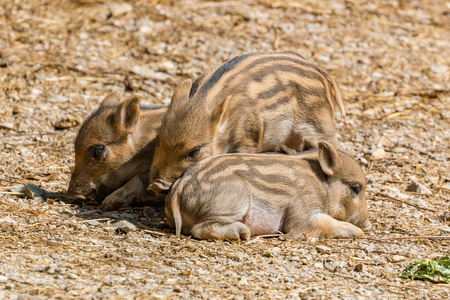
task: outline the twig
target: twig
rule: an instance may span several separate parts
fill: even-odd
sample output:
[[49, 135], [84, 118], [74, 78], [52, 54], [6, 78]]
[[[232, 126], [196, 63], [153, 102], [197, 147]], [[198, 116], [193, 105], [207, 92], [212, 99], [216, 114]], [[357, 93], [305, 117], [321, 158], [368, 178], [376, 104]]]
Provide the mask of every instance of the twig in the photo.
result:
[[107, 221], [112, 219], [108, 218], [100, 218], [98, 219], [92, 219], [80, 221], [79, 223], [84, 223], [94, 221]]
[[144, 228], [143, 232], [148, 233], [159, 235], [167, 236], [172, 234], [169, 234], [161, 232], [151, 230], [145, 229]]
[[450, 235], [448, 236], [411, 236], [401, 237], [383, 238], [365, 238], [369, 240], [380, 241], [386, 241], [399, 240], [416, 239], [420, 239], [439, 240], [450, 240]]
[[77, 213], [76, 216], [87, 214], [93, 213], [97, 213], [99, 211], [97, 210], [87, 210], [89, 211], [81, 212]]
[[399, 237], [379, 238], [364, 237], [358, 238], [343, 238], [339, 239], [329, 240], [327, 241], [359, 241], [363, 240], [378, 241], [382, 242], [387, 241], [399, 240], [418, 239], [442, 240], [450, 240], [450, 235], [448, 236], [409, 236]]
[[44, 225], [44, 223], [40, 222], [36, 222], [38, 223], [34, 223], [29, 225], [25, 225], [25, 227], [30, 228], [28, 227], [33, 227], [39, 225]]
[[0, 192], [0, 194], [14, 195], [21, 196], [25, 196], [25, 194], [20, 192], [2, 192], [4, 191]]
[[411, 206], [412, 206], [420, 210], [430, 211], [435, 213], [439, 212], [436, 210], [427, 208], [419, 206], [419, 205], [411, 203], [398, 199], [395, 198], [383, 193], [376, 193], [375, 196], [380, 195], [385, 198], [380, 198], [383, 200], [392, 200], [401, 203]]
[[[195, 5], [195, 6], [197, 9], [204, 8], [212, 8], [228, 6], [233, 6], [242, 5], [243, 3], [243, 1], [227, 1], [225, 2], [207, 2], [200, 4]], [[245, 4], [245, 1], [244, 2]]]
[[282, 233], [275, 233], [273, 234], [269, 234], [256, 236], [255, 239], [258, 238], [266, 238], [279, 237], [285, 235]]
[[6, 205], [9, 206], [13, 207], [16, 205], [11, 204], [1, 201], [0, 200], [0, 204]]

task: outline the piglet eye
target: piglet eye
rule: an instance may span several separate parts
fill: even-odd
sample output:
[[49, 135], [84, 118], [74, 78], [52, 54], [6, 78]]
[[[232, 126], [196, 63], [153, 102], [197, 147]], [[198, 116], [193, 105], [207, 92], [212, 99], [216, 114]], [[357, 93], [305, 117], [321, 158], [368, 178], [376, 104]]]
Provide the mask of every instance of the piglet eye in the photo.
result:
[[361, 193], [361, 186], [359, 185], [353, 185], [355, 186], [351, 186], [350, 188], [353, 194], [357, 196], [358, 195]]
[[93, 158], [97, 160], [103, 157], [106, 151], [106, 146], [104, 145], [98, 145], [94, 147]]
[[188, 153], [186, 157], [189, 158], [194, 158], [199, 155], [201, 147], [200, 149], [200, 147], [196, 147], [194, 148]]

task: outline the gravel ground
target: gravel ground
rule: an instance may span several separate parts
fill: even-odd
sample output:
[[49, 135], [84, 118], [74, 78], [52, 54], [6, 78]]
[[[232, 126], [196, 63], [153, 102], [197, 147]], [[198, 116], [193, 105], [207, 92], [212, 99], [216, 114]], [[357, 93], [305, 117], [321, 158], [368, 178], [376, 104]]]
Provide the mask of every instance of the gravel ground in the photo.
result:
[[[450, 285], [400, 279], [398, 275], [409, 262], [450, 254], [450, 124], [450, 4], [446, 1], [292, 1], [287, 0], [231, 1], [185, 1], [137, 0], [122, 2], [103, 0], [0, 0], [0, 299], [165, 299], [169, 298], [246, 299], [288, 298], [325, 299], [450, 298]], [[162, 206], [126, 209], [103, 214], [94, 206], [80, 207], [68, 204], [61, 195], [67, 187], [73, 162], [73, 142], [80, 124], [97, 106], [103, 97], [113, 90], [139, 95], [143, 105], [167, 104], [175, 86], [185, 78], [193, 78], [210, 68], [244, 52], [290, 50], [300, 53], [332, 74], [341, 89], [347, 112], [346, 120], [339, 119], [341, 148], [357, 157], [364, 167], [368, 181], [368, 203], [373, 229], [363, 240], [293, 240], [287, 235], [254, 238], [246, 243], [197, 241], [186, 237], [176, 238], [164, 222]], [[119, 224], [120, 219], [131, 223]]]

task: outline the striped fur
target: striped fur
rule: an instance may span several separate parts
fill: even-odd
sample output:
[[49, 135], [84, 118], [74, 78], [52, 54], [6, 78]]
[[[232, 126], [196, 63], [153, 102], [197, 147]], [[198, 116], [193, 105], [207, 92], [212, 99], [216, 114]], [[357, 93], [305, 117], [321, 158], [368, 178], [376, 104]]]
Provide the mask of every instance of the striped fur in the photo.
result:
[[80, 201], [90, 197], [103, 202], [102, 209], [107, 211], [130, 205], [134, 201], [149, 196], [146, 188], [148, 184], [148, 174], [152, 161], [157, 130], [161, 123], [162, 117], [166, 110], [165, 107], [150, 109], [139, 109], [139, 99], [133, 96], [122, 100], [120, 92], [113, 92], [104, 99], [98, 109], [89, 117], [85, 120], [78, 133], [75, 143], [75, 167], [71, 177], [66, 197], [72, 199]]
[[274, 233], [278, 231], [290, 234], [296, 238], [305, 236], [320, 237], [358, 237], [363, 235], [361, 228], [370, 228], [365, 197], [365, 180], [363, 172], [356, 161], [346, 153], [336, 151], [328, 142], [319, 142], [319, 150], [290, 155], [276, 154], [225, 154], [204, 159], [189, 167], [185, 173], [173, 186], [166, 200], [166, 217], [170, 226], [176, 228], [176, 234], [184, 233], [199, 239], [249, 239], [250, 236]]
[[334, 118], [335, 106], [344, 114], [344, 109], [338, 88], [332, 78], [324, 71], [307, 61], [298, 54], [290, 52], [281, 53], [256, 53], [236, 57], [201, 77], [193, 83], [186, 81], [175, 90], [172, 100], [158, 133], [158, 142], [150, 176], [151, 188], [156, 191], [168, 189], [190, 164], [203, 158], [222, 153], [244, 153], [277, 152], [294, 153], [302, 150], [301, 139], [306, 136], [313, 136], [337, 145], [337, 131]]

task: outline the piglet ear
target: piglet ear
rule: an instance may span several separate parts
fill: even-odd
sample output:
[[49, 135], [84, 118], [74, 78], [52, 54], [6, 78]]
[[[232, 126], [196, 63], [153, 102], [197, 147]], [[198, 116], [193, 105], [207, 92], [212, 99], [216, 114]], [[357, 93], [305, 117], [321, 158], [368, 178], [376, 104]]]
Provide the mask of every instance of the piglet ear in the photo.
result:
[[224, 132], [227, 125], [227, 123], [231, 107], [231, 96], [228, 96], [220, 105], [213, 110], [211, 118], [213, 126], [215, 126], [217, 132], [223, 133]]
[[100, 105], [101, 106], [109, 106], [117, 104], [119, 104], [122, 98], [122, 95], [120, 91], [114, 91], [107, 95], [102, 101]]
[[336, 170], [340, 167], [341, 164], [341, 160], [338, 152], [332, 145], [327, 142], [321, 140], [318, 144], [319, 158], [319, 162], [322, 169], [325, 174], [329, 176], [333, 176], [336, 174]]
[[137, 126], [139, 119], [140, 113], [139, 115], [139, 110], [140, 102], [138, 96], [131, 96], [124, 99], [120, 104], [116, 112], [115, 119], [115, 124], [120, 133], [125, 131], [128, 134], [132, 134], [135, 130]]
[[175, 105], [176, 105], [184, 100], [187, 100], [189, 97], [192, 85], [192, 80], [188, 79], [184, 81], [178, 86], [177, 86], [172, 96], [171, 104], [170, 105], [171, 107]]

